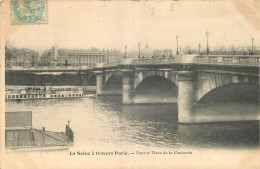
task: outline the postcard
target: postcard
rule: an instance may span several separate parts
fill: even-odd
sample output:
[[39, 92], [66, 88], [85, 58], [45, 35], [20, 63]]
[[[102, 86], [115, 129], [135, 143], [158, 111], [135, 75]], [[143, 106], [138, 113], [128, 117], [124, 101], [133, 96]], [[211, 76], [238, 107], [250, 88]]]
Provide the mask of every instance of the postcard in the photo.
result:
[[136, 169], [166, 169], [175, 168], [182, 169], [241, 168], [256, 169], [260, 168], [259, 157], [259, 92], [260, 40], [260, 1], [104, 1], [66, 0], [3, 0], [1, 4], [1, 122], [1, 157], [0, 164], [2, 169], [105, 169], [109, 168]]

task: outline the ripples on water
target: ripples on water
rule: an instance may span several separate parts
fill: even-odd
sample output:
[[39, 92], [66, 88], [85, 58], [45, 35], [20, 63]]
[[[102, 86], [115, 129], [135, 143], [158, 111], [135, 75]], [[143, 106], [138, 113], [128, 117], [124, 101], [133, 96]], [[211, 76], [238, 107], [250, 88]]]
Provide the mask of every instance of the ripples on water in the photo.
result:
[[[211, 121], [211, 123], [186, 124], [178, 124], [177, 104], [151, 104], [121, 105], [121, 96], [104, 96], [95, 98], [94, 96], [78, 99], [67, 99], [63, 100], [59, 99], [47, 100], [32, 100], [12, 102], [6, 102], [6, 111], [24, 111], [26, 110], [33, 111], [33, 124], [34, 128], [40, 128], [45, 126], [46, 130], [59, 131], [64, 131], [67, 120], [71, 120], [71, 127], [74, 131], [75, 143], [75, 147], [83, 147], [90, 144], [102, 144], [107, 143], [111, 144], [152, 146], [153, 147], [184, 148], [256, 148], [259, 146], [259, 121], [250, 119], [259, 119], [258, 109], [258, 105], [248, 105], [249, 109], [243, 108], [237, 104], [232, 113], [230, 108], [223, 106], [217, 105], [217, 107], [207, 105], [201, 105], [197, 106], [196, 118], [198, 122]], [[219, 120], [237, 120], [232, 122], [213, 122]], [[218, 107], [219, 112], [209, 112], [212, 110], [216, 110]], [[238, 121], [245, 118], [251, 121]], [[247, 110], [251, 110], [251, 112], [242, 112]], [[227, 116], [226, 111], [231, 112]], [[241, 109], [241, 113], [236, 111]]]

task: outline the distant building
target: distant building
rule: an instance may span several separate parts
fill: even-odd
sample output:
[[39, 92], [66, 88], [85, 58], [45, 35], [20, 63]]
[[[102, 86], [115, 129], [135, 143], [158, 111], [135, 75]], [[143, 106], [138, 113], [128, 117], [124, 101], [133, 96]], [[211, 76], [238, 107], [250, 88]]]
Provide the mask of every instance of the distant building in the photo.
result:
[[172, 50], [170, 49], [156, 49], [158, 50], [154, 50], [154, 57], [172, 57], [173, 55], [172, 54]]
[[[170, 49], [156, 49], [154, 50], [149, 48], [149, 47], [147, 43], [144, 48], [140, 50], [140, 58], [151, 58], [168, 57], [172, 57], [172, 50]], [[132, 51], [128, 53], [127, 54], [127, 58], [138, 58], [139, 54], [139, 51]]]
[[54, 66], [92, 66], [96, 64], [97, 63], [101, 63], [118, 62], [121, 58], [122, 56], [120, 51], [110, 50], [99, 50], [95, 48], [92, 48], [88, 50], [80, 49], [68, 49], [62, 48], [64, 49], [59, 49], [56, 47], [52, 47], [54, 48], [44, 51], [42, 56], [41, 59], [41, 65]]
[[38, 64], [39, 54], [39, 53], [29, 49], [25, 49], [11, 48], [6, 48], [5, 51], [5, 65], [6, 67], [17, 66], [27, 67], [36, 66]]
[[150, 49], [147, 43], [146, 46], [143, 48], [141, 54], [142, 52], [141, 57], [152, 57], [154, 54], [154, 50]]

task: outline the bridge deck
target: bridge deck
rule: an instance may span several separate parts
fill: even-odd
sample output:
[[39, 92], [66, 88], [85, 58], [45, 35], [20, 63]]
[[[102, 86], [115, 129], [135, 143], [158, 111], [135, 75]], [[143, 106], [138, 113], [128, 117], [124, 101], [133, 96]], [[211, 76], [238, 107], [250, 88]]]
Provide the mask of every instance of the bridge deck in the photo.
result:
[[153, 58], [141, 58], [123, 59], [119, 62], [107, 63], [98, 63], [93, 66], [85, 66], [51, 67], [22, 67], [14, 66], [10, 68], [6, 68], [6, 71], [19, 72], [62, 72], [67, 73], [65, 72], [92, 71], [95, 69], [111, 69], [118, 68], [124, 66], [131, 66], [135, 67], [142, 66], [149, 66], [147, 67], [155, 66], [159, 66], [166, 67], [173, 66], [173, 68], [182, 69], [184, 65], [192, 65], [193, 68], [203, 67], [202, 65], [214, 67], [222, 66], [227, 67], [225, 66], [234, 67], [246, 67], [244, 68], [253, 67], [260, 67], [260, 55], [178, 55], [173, 57]]

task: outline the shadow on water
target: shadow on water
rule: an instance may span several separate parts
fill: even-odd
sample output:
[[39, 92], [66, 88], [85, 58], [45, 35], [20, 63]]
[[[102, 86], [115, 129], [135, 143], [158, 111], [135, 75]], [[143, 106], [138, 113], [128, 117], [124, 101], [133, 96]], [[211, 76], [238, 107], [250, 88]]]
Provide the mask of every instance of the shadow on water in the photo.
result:
[[[206, 119], [212, 122], [210, 123], [180, 124], [178, 122], [178, 110], [177, 103], [167, 104], [151, 104], [149, 105], [145, 104], [121, 105], [121, 96], [105, 96], [98, 98], [98, 102], [106, 103], [105, 107], [110, 107], [110, 111], [115, 112], [119, 119], [120, 126], [115, 125], [113, 126], [115, 131], [120, 131], [124, 138], [125, 137], [127, 141], [149, 146], [163, 147], [182, 148], [231, 148], [229, 149], [237, 148], [259, 148], [259, 121], [240, 121], [216, 122], [212, 119]], [[206, 114], [209, 116], [212, 115], [211, 112], [206, 113], [198, 115], [199, 118]], [[222, 115], [226, 118], [229, 116], [224, 116], [229, 111], [222, 113]], [[120, 125], [127, 126], [127, 129], [123, 127]], [[253, 115], [255, 119], [255, 112], [253, 111]], [[234, 116], [231, 112], [230, 118]], [[245, 110], [240, 108], [242, 112]], [[205, 104], [202, 108], [205, 108]], [[237, 109], [233, 110], [237, 112]], [[216, 116], [212, 117], [216, 119]]]

